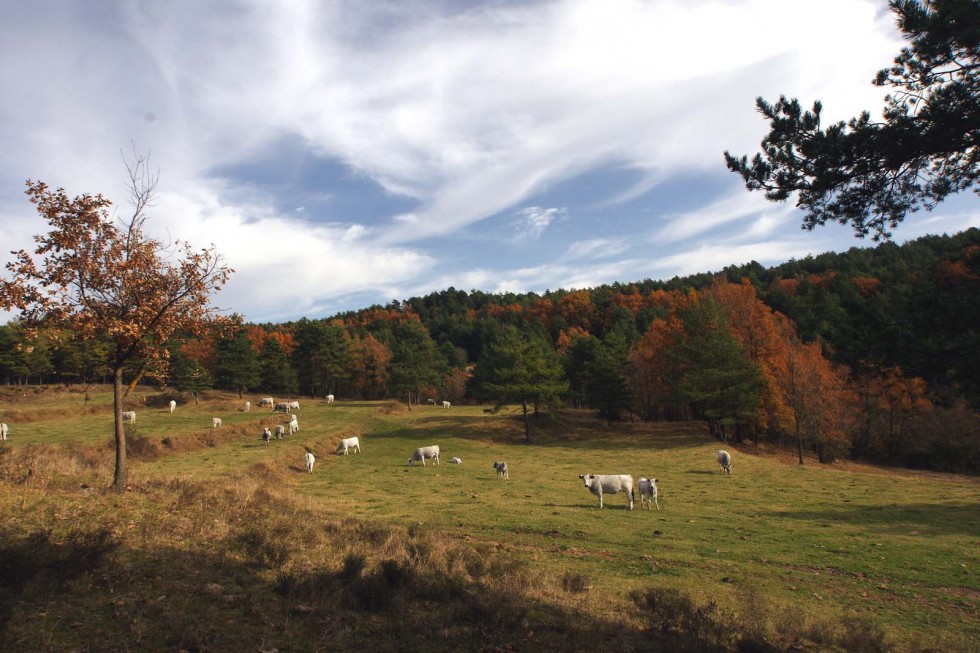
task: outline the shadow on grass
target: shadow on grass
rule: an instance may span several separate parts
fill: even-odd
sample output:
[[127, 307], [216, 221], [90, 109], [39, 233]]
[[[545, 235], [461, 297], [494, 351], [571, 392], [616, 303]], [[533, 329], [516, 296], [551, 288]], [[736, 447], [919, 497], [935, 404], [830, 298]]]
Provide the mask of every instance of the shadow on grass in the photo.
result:
[[[613, 650], [699, 650], [668, 634], [656, 633], [528, 598], [510, 579], [528, 576], [519, 563], [488, 559], [474, 552], [461, 561], [479, 581], [447, 573], [429, 573], [424, 567], [405, 560], [385, 559], [373, 564], [357, 552], [346, 555], [339, 568], [296, 568], [285, 564], [296, 551], [296, 544], [280, 539], [292, 532], [244, 527], [207, 551], [162, 547], [121, 549], [109, 531], [78, 532], [64, 540], [55, 540], [48, 531], [20, 537], [3, 532], [0, 557], [0, 640], [7, 650], [274, 650], [318, 651], [579, 650], [585, 644]], [[425, 541], [420, 541], [418, 555], [426, 558]], [[247, 554], [244, 561], [223, 551]], [[386, 533], [366, 534], [384, 539]]]
[[870, 506], [837, 504], [824, 510], [783, 511], [762, 513], [772, 517], [793, 519], [808, 522], [837, 522], [885, 533], [900, 535], [919, 534], [926, 536], [942, 534], [964, 534], [976, 537], [980, 536], [980, 511], [975, 503], [956, 505], [915, 504]]

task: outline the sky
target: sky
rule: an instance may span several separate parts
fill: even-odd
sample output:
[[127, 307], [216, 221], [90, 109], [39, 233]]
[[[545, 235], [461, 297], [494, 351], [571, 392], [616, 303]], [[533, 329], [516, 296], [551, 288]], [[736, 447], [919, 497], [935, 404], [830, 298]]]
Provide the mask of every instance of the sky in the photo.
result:
[[[769, 126], [755, 110], [755, 98], [797, 97], [805, 106], [821, 99], [825, 125], [868, 111], [880, 116], [882, 93], [870, 80], [898, 54], [903, 42], [884, 0], [557, 0], [553, 1], [195, 0], [34, 0], [0, 4], [0, 262], [47, 228], [23, 193], [28, 178], [66, 189], [70, 196], [100, 193], [113, 201], [116, 217], [128, 215], [126, 162], [145, 155], [160, 177], [146, 229], [163, 241], [215, 247], [235, 273], [212, 303], [259, 323], [322, 317], [448, 289], [530, 293], [681, 276], [757, 261], [766, 266], [831, 251], [875, 245], [838, 224], [804, 232], [799, 209], [750, 193], [724, 165], [723, 152], [754, 155]], [[896, 242], [980, 226], [980, 208], [973, 193], [949, 199], [934, 212], [913, 214], [893, 233]]]

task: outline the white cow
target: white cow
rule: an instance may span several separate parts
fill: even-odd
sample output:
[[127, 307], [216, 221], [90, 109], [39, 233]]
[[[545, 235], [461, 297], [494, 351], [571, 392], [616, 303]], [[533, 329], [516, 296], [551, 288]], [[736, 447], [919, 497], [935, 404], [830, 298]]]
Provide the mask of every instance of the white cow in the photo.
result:
[[509, 479], [509, 473], [508, 466], [506, 462], [500, 461], [502, 462], [494, 462], [493, 467], [496, 471], [498, 478]]
[[306, 452], [304, 456], [305, 463], [309, 474], [312, 474], [315, 461], [315, 456], [310, 452]]
[[136, 423], [136, 411], [127, 411], [122, 413], [122, 418], [124, 422]]
[[327, 404], [334, 403], [335, 399], [334, 395], [333, 394], [329, 394], [327, 395], [326, 396], [326, 400]]
[[0, 423], [0, 440], [4, 441], [8, 439], [9, 428], [8, 424], [4, 423]]
[[243, 412], [247, 412], [246, 413], [250, 412], [250, 409], [251, 405], [250, 401], [245, 401]]
[[727, 451], [723, 450], [719, 450], [717, 454], [717, 460], [719, 464], [726, 474], [730, 475], [732, 472], [732, 468], [731, 455]]
[[275, 439], [283, 439], [285, 432], [285, 427], [281, 424], [275, 425]]
[[286, 406], [287, 412], [289, 412], [293, 410], [299, 411], [300, 409], [299, 402], [297, 401], [290, 401], [292, 402], [287, 402]]
[[598, 497], [600, 510], [603, 506], [603, 494], [615, 494], [624, 491], [627, 495], [629, 510], [632, 510], [634, 505], [634, 484], [632, 475], [605, 475], [585, 474], [578, 477], [584, 481], [584, 486], [590, 490], [590, 492]]
[[651, 478], [639, 477], [637, 485], [639, 491], [641, 503], [641, 508], [644, 508], [644, 501], [648, 510], [651, 509], [651, 504], [655, 503], [658, 510], [660, 510], [658, 498], [657, 478]]
[[296, 433], [299, 429], [298, 420], [294, 414], [291, 420], [288, 424], [289, 434], [292, 435]]
[[439, 465], [439, 460], [440, 450], [439, 445], [433, 445], [431, 446], [421, 447], [415, 450], [407, 463], [411, 466], [416, 461], [421, 461], [424, 467], [426, 458], [433, 459], [436, 465]]
[[272, 406], [275, 404], [273, 397], [265, 397], [261, 398], [258, 404], [259, 407]]
[[462, 460], [458, 457], [453, 457], [450, 461], [451, 464], [455, 464], [459, 465], [462, 464]]
[[348, 438], [342, 439], [338, 445], [336, 452], [338, 454], [348, 455], [351, 449], [356, 450], [356, 453], [361, 453], [361, 449], [359, 443], [359, 438], [355, 436]]
[[176, 406], [177, 405], [175, 400], [171, 400], [168, 405], [169, 405], [169, 411], [171, 414], [174, 413]]
[[430, 398], [428, 399], [427, 400], [427, 404], [435, 406], [436, 404], [436, 403], [435, 399]]
[[217, 417], [213, 417], [212, 420], [212, 428], [218, 428], [222, 426], [222, 418]]
[[268, 444], [272, 436], [270, 431], [268, 427], [264, 427], [262, 433], [262, 440], [267, 444]]
[[449, 401], [443, 401], [442, 404], [444, 408], [451, 408], [451, 402]]

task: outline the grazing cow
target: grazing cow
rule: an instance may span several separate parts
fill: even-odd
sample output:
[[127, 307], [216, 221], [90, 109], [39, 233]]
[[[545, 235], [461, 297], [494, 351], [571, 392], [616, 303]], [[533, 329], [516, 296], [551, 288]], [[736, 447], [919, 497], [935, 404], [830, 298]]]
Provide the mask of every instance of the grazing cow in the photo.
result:
[[657, 478], [650, 478], [640, 477], [637, 484], [640, 496], [641, 504], [642, 509], [645, 501], [648, 510], [651, 509], [651, 503], [655, 503], [658, 510], [660, 510], [658, 498]]
[[312, 474], [315, 461], [315, 456], [310, 452], [306, 452], [304, 456], [305, 463], [309, 474]]
[[272, 436], [271, 432], [268, 427], [264, 427], [262, 433], [262, 440], [267, 444], [268, 444]]
[[717, 460], [719, 464], [726, 474], [730, 475], [732, 472], [732, 468], [731, 455], [727, 451], [723, 450], [719, 450], [717, 454]]
[[245, 401], [244, 406], [243, 412], [247, 412], [246, 413], [250, 412], [250, 409], [251, 405], [250, 401]]
[[171, 414], [174, 413], [176, 406], [177, 405], [175, 400], [171, 400], [169, 403], [169, 411]]
[[285, 432], [285, 427], [281, 424], [275, 425], [275, 439], [283, 439]]
[[136, 411], [127, 411], [122, 413], [122, 418], [124, 422], [136, 423]]
[[298, 411], [300, 410], [299, 402], [297, 401], [293, 401], [291, 402], [287, 402], [286, 406], [287, 408], [287, 412], [289, 412], [293, 410]]
[[222, 426], [222, 418], [217, 417], [213, 417], [212, 420], [212, 428], [218, 428]]
[[289, 412], [288, 408], [288, 404], [284, 402], [279, 402], [274, 405], [274, 412], [280, 412], [287, 413]]
[[327, 395], [326, 396], [326, 400], [327, 404], [334, 403], [335, 399], [334, 395], [333, 394], [329, 394]]
[[336, 454], [348, 455], [351, 449], [357, 450], [355, 451], [360, 454], [361, 450], [359, 443], [359, 438], [355, 435], [354, 437], [346, 438], [341, 440], [336, 450]]
[[299, 429], [298, 420], [294, 414], [291, 420], [288, 424], [289, 434], [292, 435], [296, 433]]
[[455, 464], [459, 465], [462, 464], [462, 460], [458, 457], [453, 457], [450, 461], [451, 464]]
[[411, 466], [416, 461], [421, 461], [423, 466], [425, 466], [425, 459], [433, 459], [435, 464], [439, 466], [439, 460], [440, 450], [439, 445], [433, 445], [431, 446], [421, 447], [415, 450], [407, 463]]
[[444, 408], [451, 408], [451, 402], [449, 401], [443, 401], [442, 404]]
[[258, 404], [259, 407], [272, 406], [275, 404], [273, 397], [264, 397], [266, 398], [261, 398]]
[[8, 437], [9, 429], [8, 424], [4, 423], [0, 423], [0, 440], [5, 441]]
[[500, 461], [502, 462], [494, 462], [492, 467], [496, 470], [497, 478], [509, 479], [509, 473], [508, 466], [506, 462]]
[[435, 406], [436, 404], [436, 403], [435, 399], [430, 398], [428, 399], [427, 400], [427, 404]]
[[585, 487], [589, 489], [591, 493], [597, 496], [599, 500], [599, 508], [603, 508], [603, 494], [615, 494], [621, 492], [625, 492], [628, 500], [629, 510], [632, 510], [634, 505], [634, 484], [632, 475], [605, 475], [585, 474], [578, 477], [583, 480]]

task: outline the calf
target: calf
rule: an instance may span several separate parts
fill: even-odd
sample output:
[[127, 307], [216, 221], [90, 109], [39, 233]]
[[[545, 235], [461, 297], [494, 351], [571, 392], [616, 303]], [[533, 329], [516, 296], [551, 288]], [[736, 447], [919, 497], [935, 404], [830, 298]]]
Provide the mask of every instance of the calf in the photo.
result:
[[717, 454], [717, 461], [726, 474], [730, 475], [732, 472], [732, 468], [731, 455], [727, 451], [723, 450], [719, 450]]
[[506, 462], [500, 461], [502, 462], [494, 462], [492, 467], [496, 470], [497, 478], [509, 479], [509, 473], [508, 466]]
[[424, 467], [426, 458], [433, 460], [436, 465], [439, 465], [439, 458], [440, 452], [439, 445], [431, 445], [433, 446], [421, 447], [414, 451], [408, 462], [410, 466], [417, 461], [421, 461]]
[[315, 461], [315, 456], [310, 452], [306, 452], [304, 456], [304, 460], [309, 474], [312, 474]]
[[212, 428], [218, 428], [222, 426], [222, 418], [217, 417], [213, 417], [215, 418], [212, 418]]
[[275, 425], [275, 439], [283, 439], [285, 432], [285, 427], [281, 424]]
[[268, 444], [271, 438], [271, 432], [268, 427], [264, 427], [262, 433], [262, 440], [267, 444]]
[[603, 495], [623, 492], [627, 495], [629, 510], [632, 510], [634, 505], [634, 484], [632, 475], [605, 475], [585, 474], [578, 477], [583, 480], [586, 488], [599, 499], [599, 508], [603, 508]]
[[136, 421], [136, 411], [127, 411], [122, 413], [122, 418], [124, 422], [135, 423]]
[[358, 436], [342, 439], [338, 445], [336, 452], [337, 454], [348, 455], [350, 450], [354, 449], [357, 453], [361, 453]]
[[458, 457], [453, 457], [450, 461], [451, 464], [455, 464], [459, 465], [462, 464], [462, 460]]
[[646, 501], [647, 510], [651, 509], [651, 503], [655, 503], [658, 510], [660, 510], [658, 498], [657, 478], [650, 478], [640, 477], [637, 484], [639, 491], [641, 503], [641, 509]]

